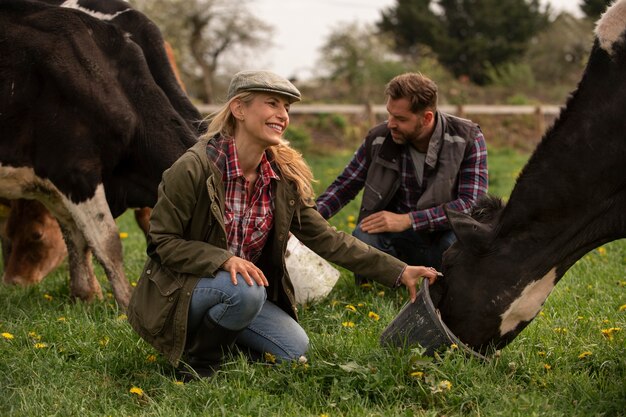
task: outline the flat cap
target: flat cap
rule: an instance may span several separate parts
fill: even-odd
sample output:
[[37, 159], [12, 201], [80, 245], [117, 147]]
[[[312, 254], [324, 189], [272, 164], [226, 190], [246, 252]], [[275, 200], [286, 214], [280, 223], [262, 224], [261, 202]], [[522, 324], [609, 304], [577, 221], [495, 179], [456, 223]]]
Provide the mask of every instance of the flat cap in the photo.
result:
[[251, 91], [269, 92], [283, 95], [287, 97], [290, 103], [301, 100], [301, 94], [297, 88], [288, 80], [272, 72], [263, 70], [249, 70], [236, 73], [231, 80], [228, 91], [227, 100], [242, 92]]

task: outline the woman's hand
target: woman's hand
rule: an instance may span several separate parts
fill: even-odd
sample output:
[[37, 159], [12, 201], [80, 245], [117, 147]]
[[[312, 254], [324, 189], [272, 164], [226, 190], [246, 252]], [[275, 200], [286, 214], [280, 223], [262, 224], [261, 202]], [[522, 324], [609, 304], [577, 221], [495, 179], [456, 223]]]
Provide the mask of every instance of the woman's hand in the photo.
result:
[[433, 284], [441, 274], [431, 267], [415, 266], [409, 266], [406, 267], [401, 276], [400, 282], [406, 286], [409, 292], [411, 302], [416, 301], [417, 291], [416, 287], [420, 285], [422, 278], [426, 278], [429, 280], [429, 284]]
[[253, 263], [237, 256], [233, 256], [222, 264], [221, 268], [230, 273], [232, 285], [237, 285], [237, 274], [241, 275], [249, 286], [252, 286], [255, 281], [260, 286], [269, 286], [268, 282], [261, 269], [259, 268]]

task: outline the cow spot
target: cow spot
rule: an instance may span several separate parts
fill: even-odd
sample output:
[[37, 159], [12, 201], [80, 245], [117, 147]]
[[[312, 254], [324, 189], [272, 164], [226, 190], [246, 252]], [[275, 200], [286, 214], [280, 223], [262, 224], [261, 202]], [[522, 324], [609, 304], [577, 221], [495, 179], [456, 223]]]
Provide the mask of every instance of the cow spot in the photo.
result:
[[511, 331], [515, 330], [520, 323], [531, 321], [539, 312], [543, 304], [554, 287], [556, 283], [556, 271], [554, 267], [550, 272], [540, 279], [532, 282], [526, 286], [519, 297], [511, 303], [509, 307], [501, 316], [500, 335], [502, 336]]
[[626, 20], [626, 2], [617, 2], [606, 10], [606, 11], [597, 22], [595, 32], [601, 47], [611, 55], [613, 51], [613, 45], [620, 37], [626, 27], [624, 23]]

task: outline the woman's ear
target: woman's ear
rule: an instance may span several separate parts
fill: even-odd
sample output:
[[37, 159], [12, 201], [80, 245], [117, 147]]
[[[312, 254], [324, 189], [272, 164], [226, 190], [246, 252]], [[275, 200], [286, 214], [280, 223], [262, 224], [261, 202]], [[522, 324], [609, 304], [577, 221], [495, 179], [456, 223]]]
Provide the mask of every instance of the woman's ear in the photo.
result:
[[230, 110], [234, 117], [239, 120], [243, 121], [244, 119], [243, 108], [243, 104], [240, 99], [236, 99], [230, 102]]

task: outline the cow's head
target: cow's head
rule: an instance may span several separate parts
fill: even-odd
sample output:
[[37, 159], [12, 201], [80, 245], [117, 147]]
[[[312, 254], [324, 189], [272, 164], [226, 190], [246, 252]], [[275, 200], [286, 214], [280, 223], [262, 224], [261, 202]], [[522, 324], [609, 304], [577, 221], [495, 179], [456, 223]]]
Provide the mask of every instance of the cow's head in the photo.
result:
[[25, 286], [38, 283], [49, 273], [60, 265], [67, 254], [66, 246], [58, 222], [42, 204], [35, 200], [13, 200], [11, 204], [11, 212], [6, 225], [6, 236], [11, 244], [10, 250], [3, 262], [5, 269], [3, 279], [5, 283]]
[[477, 351], [487, 353], [494, 348], [501, 348], [510, 342], [535, 317], [557, 281], [554, 271], [541, 271], [543, 263], [538, 261], [522, 236], [510, 237], [500, 235], [499, 220], [505, 208], [501, 200], [487, 195], [477, 203], [470, 216], [450, 210], [445, 211], [458, 240], [444, 253], [442, 268], [445, 277], [434, 285], [442, 288], [443, 296], [438, 306], [442, 319], [459, 339]]

